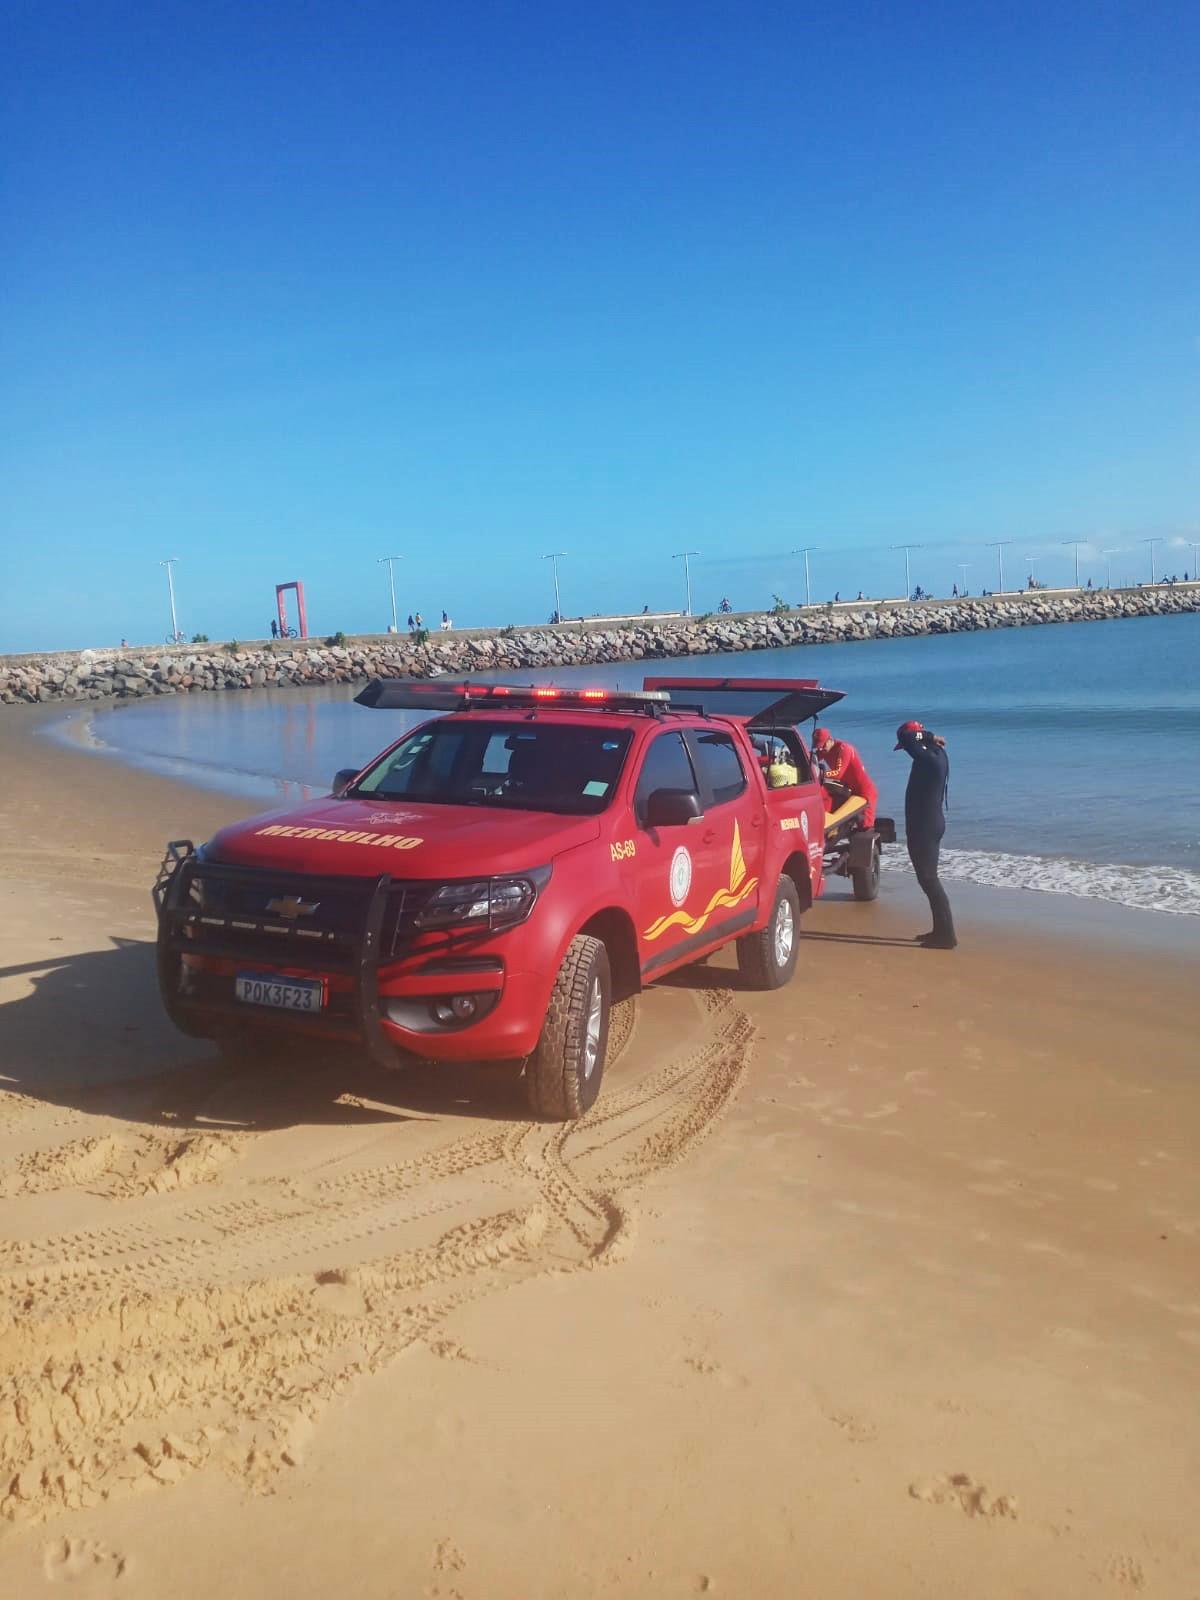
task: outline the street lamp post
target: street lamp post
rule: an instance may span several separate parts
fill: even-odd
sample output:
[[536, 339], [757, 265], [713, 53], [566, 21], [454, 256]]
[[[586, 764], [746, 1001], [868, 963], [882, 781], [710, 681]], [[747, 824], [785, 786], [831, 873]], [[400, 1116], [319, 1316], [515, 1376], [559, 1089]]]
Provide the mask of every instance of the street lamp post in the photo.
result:
[[910, 550], [924, 548], [919, 544], [905, 544], [898, 546], [892, 546], [891, 550], [903, 550], [905, 557], [905, 599], [911, 599], [913, 593], [911, 584], [910, 563]]
[[1079, 563], [1079, 552], [1080, 546], [1083, 541], [1073, 540], [1061, 541], [1064, 547], [1074, 547], [1074, 586], [1077, 590], [1080, 586]]
[[1151, 585], [1157, 583], [1155, 555], [1155, 548], [1162, 540], [1161, 535], [1149, 538], [1144, 538], [1138, 541], [1149, 546], [1150, 551]]
[[552, 565], [555, 595], [555, 622], [561, 622], [562, 616], [558, 569], [557, 564], [558, 560], [565, 557], [566, 552], [553, 552], [542, 556], [542, 559], [551, 561]]
[[804, 559], [805, 577], [806, 607], [812, 607], [809, 554], [820, 547], [802, 547], [791, 552], [792, 555], [803, 555]]
[[386, 564], [388, 568], [388, 573], [393, 633], [398, 633], [398, 624], [397, 607], [394, 580], [394, 562], [404, 559], [399, 556], [391, 555], [377, 560], [377, 564]]
[[991, 542], [988, 547], [997, 549], [998, 555], [999, 581], [997, 593], [1004, 593], [1003, 549], [1012, 544], [1013, 540]]
[[173, 568], [180, 558], [167, 558], [159, 562], [167, 571], [171, 620], [172, 627], [171, 634], [172, 643], [178, 643], [180, 638], [176, 610], [176, 602], [173, 579]]
[[1041, 557], [1033, 555], [1025, 555], [1024, 560], [1029, 569], [1029, 585], [1031, 589], [1034, 585], [1034, 580], [1033, 567], [1037, 564]]
[[1189, 542], [1193, 553], [1192, 570], [1192, 581], [1196, 581], [1200, 578], [1200, 574], [1197, 570], [1197, 558], [1200, 551], [1200, 542], [1194, 541]]
[[1101, 552], [1105, 559], [1106, 563], [1106, 589], [1110, 591], [1112, 587], [1111, 576], [1111, 556], [1120, 552], [1120, 547], [1112, 547]]
[[958, 563], [958, 569], [962, 575], [962, 594], [965, 595], [967, 587], [966, 575], [970, 568], [971, 564], [967, 563]]
[[697, 550], [676, 553], [672, 559], [683, 559], [685, 569], [685, 581], [687, 602], [686, 613], [688, 617], [692, 617], [692, 593], [690, 579], [690, 558], [699, 554]]

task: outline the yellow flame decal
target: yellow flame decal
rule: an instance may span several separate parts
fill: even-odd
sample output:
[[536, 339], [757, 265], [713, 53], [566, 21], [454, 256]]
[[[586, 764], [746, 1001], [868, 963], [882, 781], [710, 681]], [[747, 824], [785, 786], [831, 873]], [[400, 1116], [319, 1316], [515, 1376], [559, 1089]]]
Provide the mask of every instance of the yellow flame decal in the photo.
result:
[[703, 913], [696, 917], [692, 917], [681, 909], [658, 919], [645, 931], [643, 937], [648, 941], [656, 940], [673, 927], [682, 927], [689, 935], [702, 930], [715, 910], [722, 907], [735, 907], [751, 894], [758, 884], [758, 878], [751, 878], [743, 883], [737, 891], [721, 888], [714, 894]]

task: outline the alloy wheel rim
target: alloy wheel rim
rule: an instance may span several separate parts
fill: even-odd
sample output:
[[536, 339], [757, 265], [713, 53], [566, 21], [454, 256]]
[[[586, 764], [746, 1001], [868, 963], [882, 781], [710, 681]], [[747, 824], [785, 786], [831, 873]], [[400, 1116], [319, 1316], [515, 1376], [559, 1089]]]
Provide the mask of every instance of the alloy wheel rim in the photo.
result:
[[599, 1060], [603, 1002], [600, 982], [597, 977], [593, 981], [589, 999], [589, 1004], [586, 1022], [583, 1058], [583, 1075], [585, 1080], [590, 1079]]
[[786, 966], [791, 956], [794, 940], [794, 920], [791, 905], [787, 900], [781, 900], [777, 910], [774, 932], [774, 950], [776, 965], [780, 968]]

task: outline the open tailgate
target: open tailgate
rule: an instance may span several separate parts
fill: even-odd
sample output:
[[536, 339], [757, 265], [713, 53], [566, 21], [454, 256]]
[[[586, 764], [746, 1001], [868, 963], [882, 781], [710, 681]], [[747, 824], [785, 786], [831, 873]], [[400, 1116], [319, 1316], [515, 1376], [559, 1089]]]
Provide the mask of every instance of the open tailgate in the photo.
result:
[[751, 727], [788, 727], [817, 716], [844, 697], [844, 692], [823, 686], [816, 680], [707, 677], [653, 677], [645, 677], [644, 689], [648, 691], [667, 691], [673, 708], [696, 710], [702, 714], [731, 716], [745, 721]]

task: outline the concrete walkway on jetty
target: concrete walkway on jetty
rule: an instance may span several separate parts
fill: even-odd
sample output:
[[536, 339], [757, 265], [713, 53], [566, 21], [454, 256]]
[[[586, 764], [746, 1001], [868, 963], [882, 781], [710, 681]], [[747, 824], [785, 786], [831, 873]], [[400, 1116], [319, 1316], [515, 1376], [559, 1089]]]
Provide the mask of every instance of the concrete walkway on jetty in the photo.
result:
[[859, 600], [760, 612], [687, 616], [577, 619], [540, 627], [433, 631], [420, 638], [406, 633], [318, 639], [164, 645], [0, 657], [0, 704], [140, 698], [153, 695], [273, 686], [282, 688], [361, 680], [374, 676], [417, 676], [615, 663], [871, 639], [986, 630], [995, 628], [1200, 612], [1200, 582], [1189, 582], [1113, 590], [1039, 590], [935, 600]]

